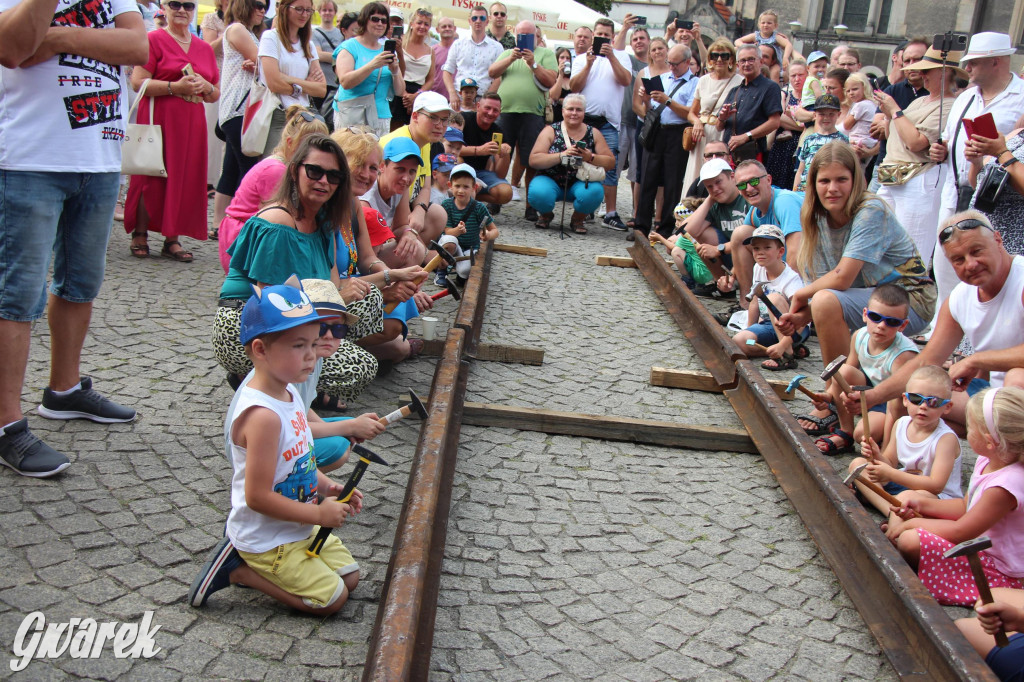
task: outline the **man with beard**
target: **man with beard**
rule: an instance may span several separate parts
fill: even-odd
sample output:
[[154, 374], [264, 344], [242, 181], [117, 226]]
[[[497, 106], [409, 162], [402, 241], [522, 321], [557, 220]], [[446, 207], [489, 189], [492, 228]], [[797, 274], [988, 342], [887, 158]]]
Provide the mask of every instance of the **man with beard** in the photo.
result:
[[478, 189], [477, 199], [488, 204], [487, 208], [492, 215], [500, 212], [500, 206], [512, 200], [512, 187], [505, 179], [511, 159], [511, 147], [503, 141], [500, 145], [494, 140], [495, 133], [504, 136], [504, 130], [496, 122], [501, 114], [502, 98], [496, 93], [486, 93], [478, 104], [477, 111], [464, 113], [465, 125], [463, 132], [465, 144], [459, 155], [476, 171]]

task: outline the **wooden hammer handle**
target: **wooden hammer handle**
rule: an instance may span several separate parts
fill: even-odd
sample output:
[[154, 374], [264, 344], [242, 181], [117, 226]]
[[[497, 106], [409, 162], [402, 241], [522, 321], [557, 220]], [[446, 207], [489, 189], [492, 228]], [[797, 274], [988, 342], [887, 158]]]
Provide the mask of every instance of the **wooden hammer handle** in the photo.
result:
[[[967, 554], [967, 558], [978, 589], [981, 600], [983, 604], [988, 604], [994, 601], [980, 558], [977, 552]], [[1001, 630], [995, 634], [996, 643], [1000, 647], [1005, 647], [1009, 645], [1009, 641], [1005, 632]]]
[[891, 504], [892, 506], [901, 507], [903, 506], [903, 502], [888, 492], [881, 486], [876, 483], [865, 478], [858, 478], [857, 480], [871, 490]]
[[813, 391], [805, 387], [801, 384], [798, 384], [796, 388], [802, 392], [813, 400], [818, 400], [818, 395]]
[[412, 410], [410, 406], [406, 405], [378, 419], [378, 423], [382, 425], [387, 426], [410, 415]]

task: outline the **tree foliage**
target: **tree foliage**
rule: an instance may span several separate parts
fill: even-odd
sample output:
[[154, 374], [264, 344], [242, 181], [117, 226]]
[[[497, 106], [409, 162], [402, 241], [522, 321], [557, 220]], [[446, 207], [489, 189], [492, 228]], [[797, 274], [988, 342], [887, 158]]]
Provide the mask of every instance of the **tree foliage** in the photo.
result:
[[576, 0], [580, 3], [606, 16], [611, 11], [612, 5], [612, 0]]

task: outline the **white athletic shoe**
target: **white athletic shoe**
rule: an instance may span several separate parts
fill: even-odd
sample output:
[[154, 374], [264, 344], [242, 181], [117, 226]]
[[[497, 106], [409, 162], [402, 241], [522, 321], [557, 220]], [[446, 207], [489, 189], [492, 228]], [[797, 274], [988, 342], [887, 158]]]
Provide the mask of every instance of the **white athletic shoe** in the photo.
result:
[[512, 186], [512, 196], [511, 201], [520, 201], [521, 198], [518, 186]]

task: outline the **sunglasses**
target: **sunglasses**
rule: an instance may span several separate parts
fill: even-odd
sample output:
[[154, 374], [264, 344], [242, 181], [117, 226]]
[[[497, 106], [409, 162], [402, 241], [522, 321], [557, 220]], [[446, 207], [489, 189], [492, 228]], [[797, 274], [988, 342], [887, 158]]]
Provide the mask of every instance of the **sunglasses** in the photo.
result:
[[500, 12], [496, 11], [492, 13], [492, 16], [499, 17], [505, 17], [508, 15], [504, 12]]
[[759, 186], [761, 179], [765, 178], [768, 176], [766, 175], [756, 177], [752, 178], [749, 181], [739, 182], [735, 185], [739, 191], [744, 191], [748, 185], [755, 188]]
[[951, 402], [951, 400], [940, 398], [933, 396], [927, 396], [916, 393], [904, 392], [903, 395], [913, 405], [918, 406], [923, 404], [930, 408], [936, 408], [941, 407]]
[[370, 17], [368, 21], [374, 23], [384, 24], [388, 23], [388, 18], [383, 16], [376, 15]]
[[728, 152], [707, 152], [703, 154], [703, 158], [706, 160], [714, 158], [728, 158]]
[[306, 122], [320, 121], [322, 123], [326, 123], [324, 118], [319, 114], [305, 110], [298, 113]]
[[318, 181], [326, 175], [327, 183], [334, 186], [338, 186], [345, 177], [340, 170], [329, 170], [315, 164], [302, 164], [307, 178], [312, 181]]
[[732, 58], [732, 54], [727, 52], [709, 52], [708, 57], [709, 61], [728, 61]]
[[952, 236], [955, 230], [966, 231], [973, 230], [981, 227], [985, 227], [991, 230], [992, 228], [988, 225], [975, 219], [966, 219], [948, 226], [941, 230], [938, 237], [940, 245], [945, 244]]
[[884, 322], [885, 325], [891, 328], [898, 328], [907, 320], [899, 318], [884, 315], [868, 309], [865, 314], [869, 321], [876, 324]]
[[350, 133], [357, 135], [369, 135], [373, 137], [375, 141], [379, 141], [380, 138], [367, 126], [348, 126], [347, 129]]
[[347, 324], [343, 323], [339, 323], [329, 324], [321, 321], [319, 337], [324, 337], [329, 330], [335, 339], [344, 339], [347, 335], [349, 328]]
[[470, 19], [473, 22], [486, 22], [488, 17], [484, 16], [480, 16], [476, 15], [478, 16], [471, 16]]
[[261, 11], [265, 12], [267, 9], [267, 5], [263, 3], [254, 3], [253, 8], [256, 11]]
[[196, 8], [196, 4], [193, 2], [180, 2], [177, 0], [170, 0], [166, 3], [169, 9], [176, 11], [183, 9], [187, 11], [192, 11]]

